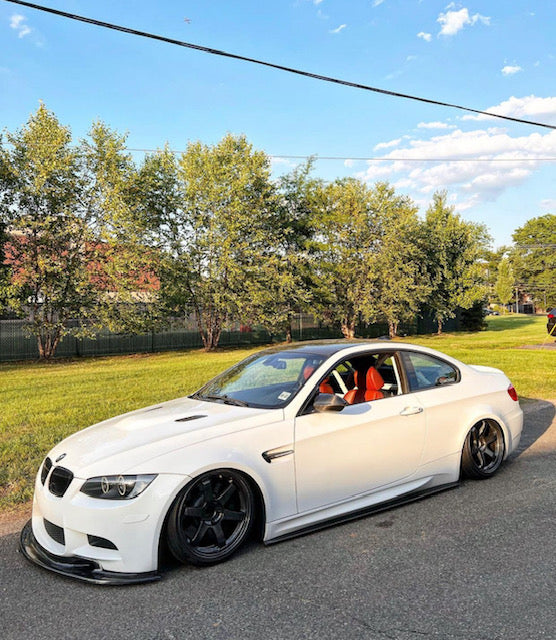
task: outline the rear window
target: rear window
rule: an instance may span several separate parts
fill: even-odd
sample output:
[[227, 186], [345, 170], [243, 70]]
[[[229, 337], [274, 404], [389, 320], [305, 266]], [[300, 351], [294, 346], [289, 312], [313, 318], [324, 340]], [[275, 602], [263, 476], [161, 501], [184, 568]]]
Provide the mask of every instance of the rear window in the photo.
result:
[[417, 391], [436, 387], [459, 381], [459, 371], [452, 365], [442, 360], [426, 354], [411, 352], [402, 352], [402, 356], [407, 377], [410, 391]]

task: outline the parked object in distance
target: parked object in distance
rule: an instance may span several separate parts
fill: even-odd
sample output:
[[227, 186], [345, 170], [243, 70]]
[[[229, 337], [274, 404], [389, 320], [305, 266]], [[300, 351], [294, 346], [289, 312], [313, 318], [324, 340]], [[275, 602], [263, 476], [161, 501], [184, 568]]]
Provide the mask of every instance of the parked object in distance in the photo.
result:
[[261, 351], [229, 369], [190, 396], [112, 418], [68, 437], [48, 454], [37, 475], [32, 519], [22, 531], [20, 545], [27, 558], [53, 571], [92, 582], [121, 584], [158, 579], [160, 549], [167, 546], [177, 560], [204, 566], [227, 559], [252, 535], [268, 543], [457, 485], [461, 477], [490, 478], [519, 443], [523, 419], [516, 392], [507, 377], [499, 369], [467, 365], [431, 349], [407, 344], [378, 341], [341, 340], [300, 343]]
[[556, 338], [556, 308], [548, 309], [547, 316], [547, 331], [549, 335], [554, 335]]

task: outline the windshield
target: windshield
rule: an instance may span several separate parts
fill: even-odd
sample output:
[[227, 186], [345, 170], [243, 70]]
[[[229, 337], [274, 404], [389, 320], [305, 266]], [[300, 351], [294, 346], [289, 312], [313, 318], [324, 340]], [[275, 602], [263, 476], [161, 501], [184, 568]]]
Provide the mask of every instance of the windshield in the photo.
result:
[[237, 364], [209, 382], [192, 396], [193, 398], [243, 406], [266, 408], [281, 408], [288, 404], [301, 388], [308, 378], [325, 359], [321, 356], [293, 351], [282, 351], [275, 353], [257, 354]]

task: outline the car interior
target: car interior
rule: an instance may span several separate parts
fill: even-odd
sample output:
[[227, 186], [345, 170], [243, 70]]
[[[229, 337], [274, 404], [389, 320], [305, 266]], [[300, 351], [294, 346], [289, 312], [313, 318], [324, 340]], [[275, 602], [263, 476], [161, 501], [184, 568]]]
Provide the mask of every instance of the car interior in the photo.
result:
[[393, 355], [387, 352], [378, 354], [361, 356], [342, 361], [322, 380], [319, 386], [319, 393], [332, 393], [341, 397], [349, 404], [356, 404], [384, 398], [396, 395], [402, 392], [399, 375]]

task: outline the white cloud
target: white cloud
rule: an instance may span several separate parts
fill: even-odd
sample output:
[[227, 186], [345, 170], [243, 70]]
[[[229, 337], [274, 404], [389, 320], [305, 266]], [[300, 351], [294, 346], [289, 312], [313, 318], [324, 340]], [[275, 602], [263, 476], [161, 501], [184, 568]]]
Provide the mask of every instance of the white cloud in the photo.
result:
[[410, 193], [417, 199], [430, 196], [437, 189], [447, 189], [458, 197], [458, 210], [463, 211], [484, 202], [496, 200], [507, 189], [521, 185], [545, 164], [539, 159], [556, 156], [556, 131], [545, 133], [535, 132], [525, 136], [513, 137], [503, 129], [496, 127], [465, 132], [459, 129], [437, 135], [427, 139], [412, 139], [399, 146], [399, 140], [381, 143], [375, 146], [375, 151], [397, 146], [383, 156], [384, 162], [369, 162], [366, 170], [356, 175], [368, 182], [387, 179]]
[[430, 42], [432, 38], [432, 34], [428, 33], [422, 31], [417, 34], [418, 39], [419, 38], [421, 38], [427, 42]]
[[546, 212], [555, 211], [556, 213], [556, 199], [545, 199], [541, 201], [540, 206], [543, 211], [548, 211]]
[[[556, 124], [556, 96], [544, 98], [531, 95], [520, 98], [512, 97], [498, 105], [488, 107], [485, 111], [502, 115], [519, 118], [530, 117], [534, 117], [535, 119], [542, 120], [548, 124]], [[484, 115], [464, 115], [461, 120], [471, 120], [480, 121], [485, 120], [494, 121], [491, 117]]]
[[[467, 8], [463, 8], [458, 11], [449, 10], [444, 13], [440, 13], [436, 21], [441, 25], [441, 29], [439, 35], [451, 36], [456, 34], [467, 25], [474, 26], [478, 21], [488, 26], [490, 23], [490, 18], [477, 13], [471, 16], [470, 16]], [[447, 9], [454, 8], [454, 3], [448, 5]]]
[[373, 7], [377, 7], [381, 5], [385, 0], [374, 0], [372, 5]]
[[18, 33], [18, 37], [22, 38], [31, 33], [32, 30], [26, 22], [26, 17], [22, 15], [18, 14], [13, 14], [10, 19], [10, 27]]
[[355, 163], [354, 160], [350, 159], [346, 159], [344, 162], [344, 166], [348, 168], [349, 168], [353, 167]]
[[329, 31], [330, 33], [335, 34], [339, 33], [340, 32], [348, 26], [346, 24], [342, 24], [335, 29]]
[[378, 150], [390, 148], [397, 146], [402, 142], [402, 138], [398, 138], [390, 141], [377, 144], [374, 148], [375, 151]]
[[457, 127], [454, 125], [450, 125], [446, 123], [438, 121], [432, 122], [422, 122], [418, 123], [417, 128], [426, 129], [454, 129]]
[[271, 169], [274, 171], [278, 171], [288, 169], [292, 169], [298, 166], [298, 162], [292, 160], [287, 158], [278, 157], [270, 156]]
[[321, 4], [323, 0], [313, 0], [313, 2], [316, 6], [317, 5]]
[[522, 71], [522, 67], [517, 65], [505, 65], [501, 70], [502, 74], [505, 75], [512, 75], [521, 71]]

